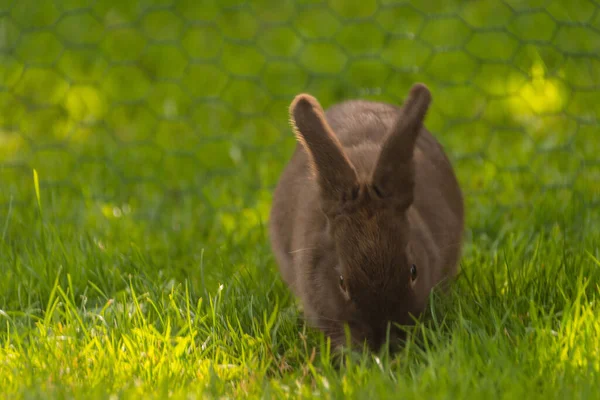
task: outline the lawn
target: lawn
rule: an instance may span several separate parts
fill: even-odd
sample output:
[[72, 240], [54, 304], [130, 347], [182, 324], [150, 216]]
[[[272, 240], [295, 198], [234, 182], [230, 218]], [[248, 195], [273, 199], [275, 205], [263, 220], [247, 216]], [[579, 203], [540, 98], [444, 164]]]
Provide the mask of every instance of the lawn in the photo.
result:
[[[592, 1], [486, 0], [467, 2], [433, 0], [344, 2], [340, 1], [211, 1], [21, 0], [14, 2], [0, 1], [0, 306], [0, 398], [340, 398], [467, 399], [490, 398], [596, 399], [600, 390], [600, 94], [600, 4]], [[295, 94], [306, 90], [326, 105], [357, 97], [400, 103], [415, 81], [426, 82], [434, 99], [426, 124], [448, 150], [466, 196], [467, 229], [461, 272], [448, 298], [433, 296], [426, 316], [411, 332], [407, 345], [397, 354], [345, 354], [340, 364], [321, 334], [304, 326], [298, 304], [279, 279], [266, 232], [272, 190], [296, 143], [288, 125], [287, 106]]]

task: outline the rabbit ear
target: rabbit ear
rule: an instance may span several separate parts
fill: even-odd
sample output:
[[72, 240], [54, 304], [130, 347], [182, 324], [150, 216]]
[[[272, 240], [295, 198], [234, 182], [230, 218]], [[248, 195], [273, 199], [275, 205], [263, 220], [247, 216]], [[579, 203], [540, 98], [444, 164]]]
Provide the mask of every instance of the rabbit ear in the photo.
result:
[[315, 98], [307, 94], [299, 94], [292, 102], [289, 109], [292, 124], [297, 138], [307, 151], [311, 160], [311, 164], [316, 175], [323, 196], [328, 200], [339, 201], [344, 200], [347, 194], [353, 193], [358, 181], [355, 169], [344, 153], [341, 144], [336, 136], [332, 131], [325, 118], [323, 109]]
[[372, 184], [375, 191], [380, 197], [392, 199], [403, 210], [412, 204], [414, 182], [413, 157], [416, 139], [421, 129], [431, 101], [431, 95], [429, 89], [423, 84], [417, 82], [411, 89], [403, 107], [403, 111], [393, 126], [381, 150], [372, 178]]

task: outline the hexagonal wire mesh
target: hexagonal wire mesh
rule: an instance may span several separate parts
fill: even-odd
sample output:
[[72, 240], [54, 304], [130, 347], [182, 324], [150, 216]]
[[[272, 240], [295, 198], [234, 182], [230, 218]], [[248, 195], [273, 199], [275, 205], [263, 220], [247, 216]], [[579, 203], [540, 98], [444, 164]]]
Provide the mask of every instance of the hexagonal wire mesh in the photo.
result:
[[166, 223], [174, 229], [191, 219], [238, 229], [242, 218], [249, 229], [267, 214], [271, 190], [295, 143], [288, 125], [287, 106], [294, 95], [304, 90], [317, 96], [325, 107], [352, 96], [400, 103], [412, 82], [423, 81], [431, 87], [435, 100], [426, 123], [448, 149], [467, 195], [471, 221], [485, 220], [489, 207], [528, 208], [547, 198], [556, 207], [581, 199], [591, 208], [600, 198], [600, 142], [597, 138], [600, 112], [600, 3], [596, 0], [482, 0], [462, 2], [457, 0], [363, 0], [359, 2], [340, 0], [216, 0], [199, 2], [191, 0], [1, 0], [0, 5], [0, 205], [3, 215], [9, 209], [24, 220], [36, 204], [31, 169], [39, 171], [46, 214], [56, 222], [95, 223], [107, 216], [129, 215]]

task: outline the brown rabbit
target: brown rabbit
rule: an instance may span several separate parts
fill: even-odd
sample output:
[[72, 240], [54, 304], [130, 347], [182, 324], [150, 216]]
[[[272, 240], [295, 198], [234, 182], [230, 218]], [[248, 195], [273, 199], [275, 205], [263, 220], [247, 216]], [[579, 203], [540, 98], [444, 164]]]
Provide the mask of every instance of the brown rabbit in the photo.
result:
[[291, 121], [299, 143], [275, 190], [270, 220], [271, 244], [284, 281], [301, 301], [307, 321], [330, 337], [335, 347], [345, 344], [345, 323], [349, 328], [353, 344], [361, 345], [366, 341], [371, 350], [378, 350], [387, 339], [400, 336], [393, 324], [408, 325], [425, 310], [431, 289], [456, 273], [461, 252], [464, 221], [464, 209], [462, 193], [451, 165], [441, 146], [423, 125], [431, 100], [429, 88], [420, 83], [413, 86], [403, 107], [370, 101], [352, 100], [335, 105], [325, 113], [315, 98], [307, 94], [299, 94], [290, 105]]

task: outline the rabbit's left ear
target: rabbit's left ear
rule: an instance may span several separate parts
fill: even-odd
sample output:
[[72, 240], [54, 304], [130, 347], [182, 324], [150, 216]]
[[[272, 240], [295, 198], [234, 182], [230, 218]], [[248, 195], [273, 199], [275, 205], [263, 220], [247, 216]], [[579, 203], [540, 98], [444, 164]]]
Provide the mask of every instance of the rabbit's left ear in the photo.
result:
[[412, 204], [414, 195], [414, 182], [413, 155], [417, 137], [422, 128], [425, 117], [431, 102], [431, 95], [429, 90], [424, 84], [418, 83], [412, 87], [406, 100], [401, 114], [391, 129], [381, 151], [372, 176], [372, 186], [380, 196], [393, 202], [401, 209], [406, 209]]
[[345, 154], [337, 136], [332, 131], [325, 118], [323, 109], [315, 98], [307, 94], [299, 94], [290, 105], [290, 117], [297, 138], [309, 154], [311, 166], [317, 177], [319, 187], [324, 200], [333, 201], [343, 201], [354, 192], [358, 184], [357, 175], [355, 169]]

